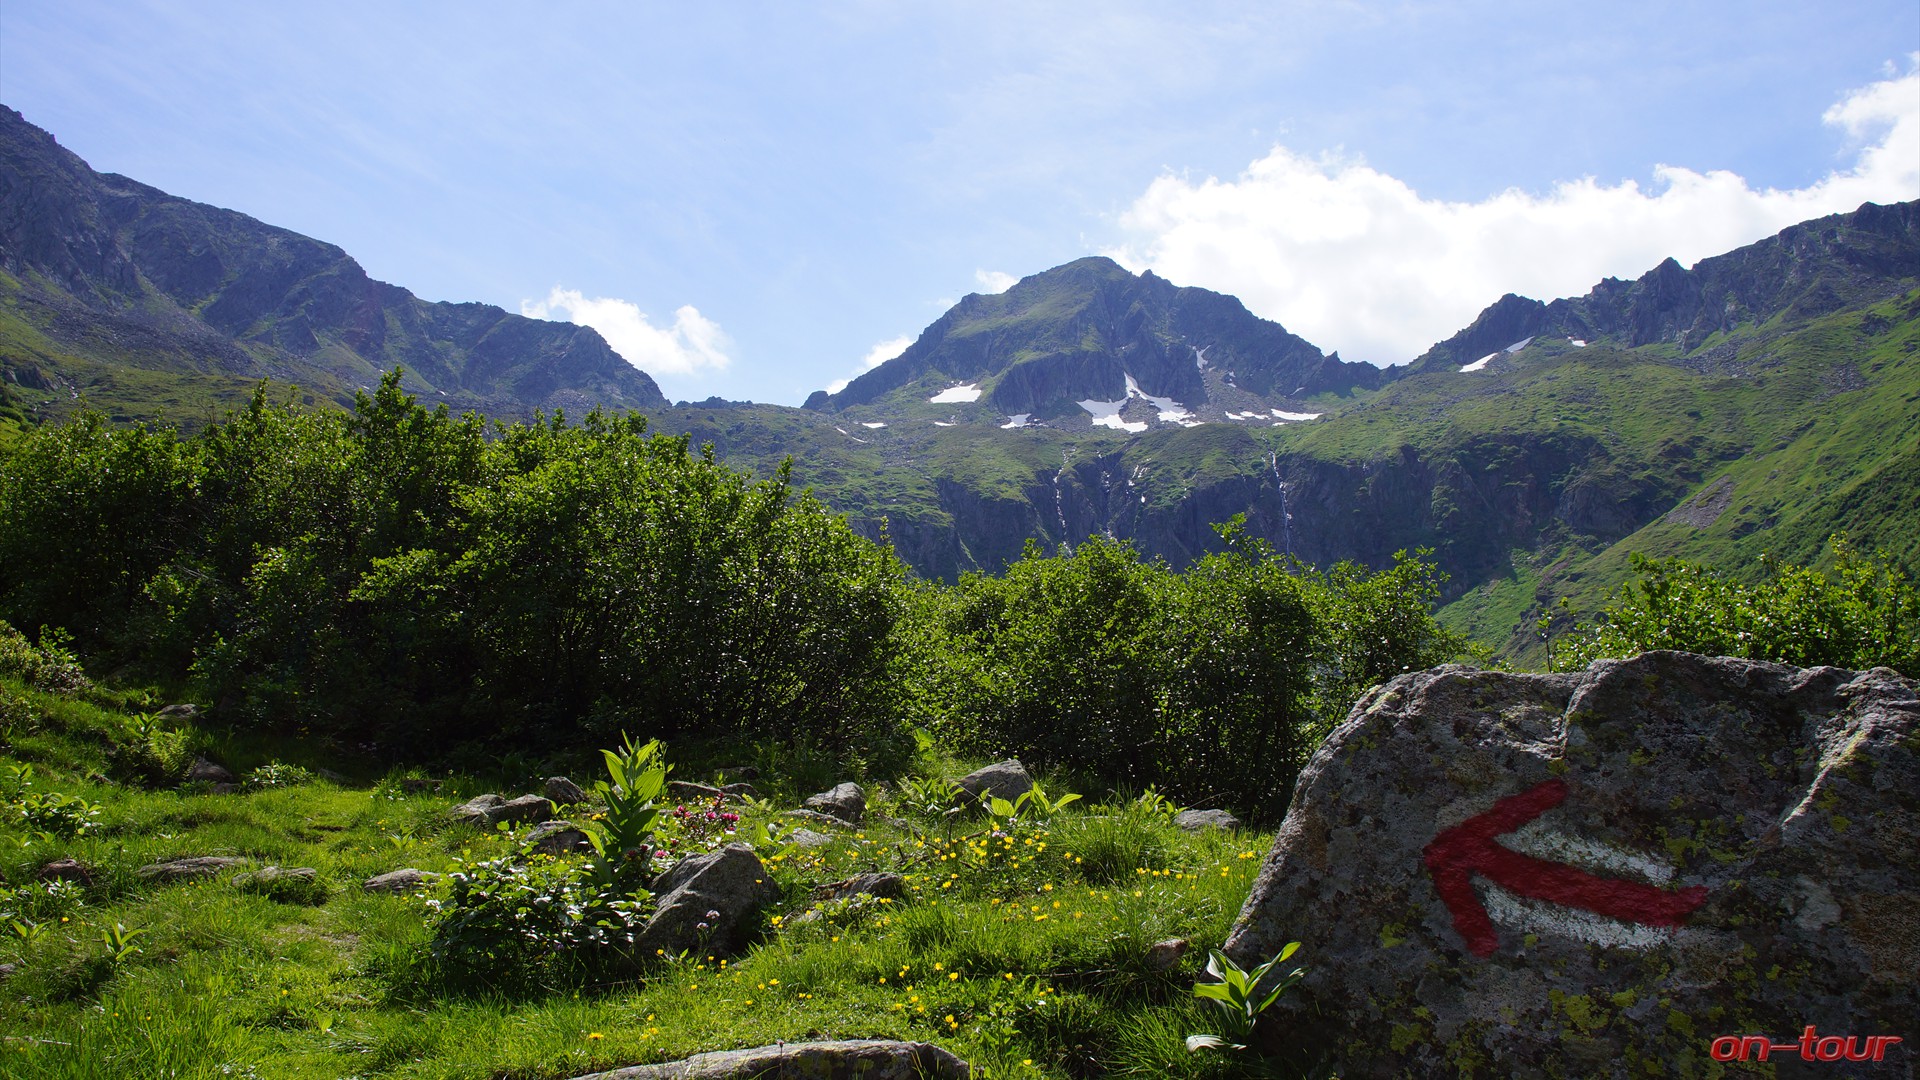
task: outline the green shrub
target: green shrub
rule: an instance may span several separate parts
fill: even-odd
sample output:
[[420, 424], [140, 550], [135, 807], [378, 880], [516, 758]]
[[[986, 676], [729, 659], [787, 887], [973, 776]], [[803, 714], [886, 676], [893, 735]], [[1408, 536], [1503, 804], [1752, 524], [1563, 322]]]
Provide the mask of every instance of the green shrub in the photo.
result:
[[1862, 556], [1838, 538], [1831, 542], [1832, 566], [1826, 570], [1791, 566], [1763, 556], [1764, 580], [1745, 583], [1712, 568], [1676, 559], [1657, 560], [1634, 554], [1631, 565], [1639, 575], [1595, 621], [1553, 647], [1553, 664], [1557, 670], [1577, 670], [1599, 658], [1629, 656], [1646, 650], [1667, 649], [1771, 661], [1799, 666], [1829, 665], [1858, 670], [1885, 665], [1911, 677], [1920, 677], [1920, 588], [1888, 555]]
[[246, 790], [255, 791], [286, 787], [307, 783], [313, 779], [313, 774], [302, 767], [275, 761], [249, 771], [241, 783]]
[[332, 893], [328, 885], [317, 873], [308, 874], [271, 867], [239, 875], [233, 881], [234, 887], [240, 892], [264, 897], [278, 903], [308, 906], [317, 906], [326, 902]]
[[452, 986], [491, 991], [514, 992], [555, 987], [576, 980], [620, 958], [632, 946], [645, 922], [645, 897], [608, 886], [594, 864], [536, 855], [525, 859], [517, 856], [466, 862], [443, 879], [443, 894], [428, 902], [433, 933], [428, 954], [440, 978]]
[[29, 641], [24, 635], [4, 621], [0, 621], [0, 674], [11, 675], [41, 691], [71, 696], [91, 687], [77, 658], [69, 647], [71, 639], [63, 632], [42, 627], [38, 644]]

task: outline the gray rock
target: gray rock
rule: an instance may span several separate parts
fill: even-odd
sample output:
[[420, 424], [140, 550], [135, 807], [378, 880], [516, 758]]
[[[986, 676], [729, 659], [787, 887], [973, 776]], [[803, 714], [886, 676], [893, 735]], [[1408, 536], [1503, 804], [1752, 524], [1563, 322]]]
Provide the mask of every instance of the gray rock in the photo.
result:
[[201, 713], [200, 707], [191, 703], [181, 703], [166, 706], [155, 714], [159, 719], [178, 722], [192, 721], [198, 718]]
[[367, 879], [363, 884], [362, 889], [369, 892], [395, 894], [410, 893], [425, 886], [429, 886], [441, 876], [436, 873], [410, 868], [403, 868]]
[[553, 818], [555, 809], [553, 803], [543, 796], [529, 794], [513, 799], [487, 811], [488, 823], [509, 822], [518, 823], [547, 821]]
[[452, 810], [450, 815], [459, 820], [489, 827], [499, 822], [541, 822], [552, 818], [554, 809], [552, 802], [542, 796], [528, 794], [509, 801], [496, 794], [488, 793], [476, 797]]
[[[1808, 1024], [1829, 1036], [1904, 1033], [1920, 1010], [1920, 941], [1913, 917], [1920, 895], [1920, 686], [1883, 668], [1863, 674], [1658, 651], [1564, 675], [1521, 675], [1448, 667], [1402, 676], [1368, 693], [1308, 761], [1278, 836], [1225, 948], [1248, 967], [1298, 938], [1307, 977], [1266, 1014], [1256, 1038], [1267, 1048], [1315, 1048], [1346, 1078], [1452, 1075], [1465, 1060], [1492, 1076], [1640, 1076], [1654, 1062], [1673, 1075], [1706, 1075], [1712, 1040], [1725, 1035], [1795, 1039]], [[1907, 1075], [1914, 1051], [1903, 1043], [1888, 1050], [1887, 1075]]]
[[812, 894], [813, 906], [787, 922], [788, 927], [806, 926], [820, 921], [823, 916], [821, 905], [848, 902], [855, 905], [862, 905], [870, 901], [905, 899], [907, 892], [905, 880], [901, 875], [888, 872], [874, 872], [861, 874], [816, 888]]
[[817, 901], [825, 901], [863, 896], [870, 896], [878, 898], [901, 899], [907, 895], [905, 879], [897, 873], [885, 872], [869, 872], [821, 886], [813, 891], [812, 898]]
[[782, 837], [785, 841], [803, 849], [815, 849], [827, 846], [834, 842], [833, 836], [802, 828], [796, 828]]
[[779, 1044], [749, 1049], [705, 1053], [675, 1062], [630, 1067], [577, 1077], [573, 1080], [967, 1080], [971, 1073], [968, 1064], [942, 1048], [927, 1043], [874, 1040]]
[[500, 795], [493, 793], [487, 793], [477, 796], [454, 808], [449, 813], [455, 819], [482, 825], [490, 824], [492, 811], [505, 804], [506, 800]]
[[1009, 759], [980, 768], [960, 779], [957, 784], [976, 800], [983, 794], [1012, 801], [1033, 788], [1033, 781], [1018, 759]]
[[846, 782], [838, 785], [826, 792], [816, 794], [803, 801], [803, 808], [838, 818], [850, 824], [857, 825], [863, 820], [867, 803], [864, 791], [857, 783]]
[[187, 856], [162, 861], [142, 866], [135, 871], [138, 876], [149, 881], [168, 882], [214, 876], [227, 869], [245, 864], [247, 860], [239, 857], [217, 856]]
[[247, 889], [251, 888], [264, 889], [281, 882], [317, 882], [317, 869], [312, 867], [301, 867], [289, 868], [276, 865], [269, 865], [257, 870], [236, 875], [232, 882], [237, 888]]
[[669, 956], [698, 947], [716, 953], [733, 951], [744, 939], [744, 930], [755, 910], [777, 898], [780, 893], [762, 862], [746, 844], [730, 844], [715, 852], [684, 858], [655, 881], [651, 889], [658, 898], [655, 913], [640, 935], [634, 951], [643, 962], [662, 952]]
[[236, 779], [233, 773], [224, 767], [202, 756], [196, 758], [184, 777], [185, 783], [202, 782], [210, 784], [234, 784]]
[[854, 828], [852, 824], [836, 816], [809, 809], [798, 809], [783, 812], [782, 816], [791, 818], [811, 824], [836, 830], [848, 830]]
[[753, 784], [746, 782], [735, 782], [722, 785], [720, 789], [724, 794], [743, 797], [748, 796], [757, 798], [761, 795], [759, 791]]
[[710, 802], [716, 799], [723, 801], [742, 802], [741, 795], [719, 787], [684, 781], [668, 781], [667, 792], [671, 798], [687, 801]]
[[588, 797], [584, 789], [567, 777], [557, 776], [545, 779], [544, 795], [556, 805], [571, 805], [585, 803]]
[[1189, 832], [1210, 829], [1230, 831], [1239, 829], [1242, 824], [1238, 818], [1223, 810], [1189, 810], [1182, 811], [1173, 818], [1173, 823], [1178, 827]]
[[1182, 938], [1174, 938], [1157, 942], [1150, 946], [1145, 957], [1145, 964], [1149, 971], [1158, 972], [1166, 972], [1176, 967], [1190, 947], [1190, 941]]
[[572, 822], [563, 820], [550, 820], [536, 825], [523, 840], [536, 852], [552, 855], [557, 855], [591, 850], [591, 844], [586, 834]]

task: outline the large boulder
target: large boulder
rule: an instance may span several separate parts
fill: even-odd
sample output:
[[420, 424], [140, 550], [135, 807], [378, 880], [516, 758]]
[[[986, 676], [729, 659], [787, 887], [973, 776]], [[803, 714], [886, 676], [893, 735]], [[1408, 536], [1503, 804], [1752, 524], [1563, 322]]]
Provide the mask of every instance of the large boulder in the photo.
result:
[[979, 799], [983, 794], [1012, 801], [1031, 790], [1034, 783], [1018, 759], [1009, 759], [986, 766], [967, 775], [957, 782], [972, 798]]
[[730, 844], [717, 851], [685, 858], [657, 878], [651, 889], [657, 897], [656, 910], [637, 941], [635, 954], [643, 960], [662, 954], [673, 956], [684, 950], [702, 948], [715, 953], [732, 952], [742, 943], [750, 918], [757, 909], [779, 897], [779, 890], [760, 859], [746, 844]]
[[585, 803], [588, 799], [588, 793], [569, 778], [564, 776], [552, 776], [545, 780], [543, 791], [546, 798], [556, 805], [572, 805]]
[[[1915, 683], [1883, 668], [1863, 674], [1658, 651], [1559, 675], [1521, 675], [1448, 667], [1400, 677], [1368, 694], [1308, 761], [1279, 834], [1225, 948], [1246, 967], [1299, 938], [1306, 979], [1267, 1014], [1257, 1038], [1268, 1049], [1310, 1047], [1348, 1078], [1455, 1075], [1577, 1076], [1708, 1075], [1750, 1035], [1793, 1045], [1812, 1029], [1807, 1054], [1868, 1048], [1868, 1036], [1904, 1036], [1911, 1044], [1920, 1007], [1920, 923], [1920, 706]], [[1907, 1075], [1911, 1046], [1882, 1044], [1889, 1075]], [[1799, 1059], [1799, 1045], [1772, 1055]]]
[[529, 794], [510, 800], [488, 792], [454, 808], [449, 814], [456, 819], [487, 827], [503, 821], [515, 823], [542, 822], [553, 818], [555, 808], [553, 802], [543, 796]]
[[875, 1040], [780, 1044], [749, 1049], [705, 1053], [675, 1062], [630, 1067], [578, 1077], [574, 1080], [965, 1080], [971, 1074], [968, 1064], [947, 1051], [928, 1043]]
[[844, 782], [828, 791], [816, 794], [804, 800], [802, 808], [828, 815], [850, 824], [858, 825], [864, 817], [867, 807], [867, 801], [863, 789], [856, 783]]

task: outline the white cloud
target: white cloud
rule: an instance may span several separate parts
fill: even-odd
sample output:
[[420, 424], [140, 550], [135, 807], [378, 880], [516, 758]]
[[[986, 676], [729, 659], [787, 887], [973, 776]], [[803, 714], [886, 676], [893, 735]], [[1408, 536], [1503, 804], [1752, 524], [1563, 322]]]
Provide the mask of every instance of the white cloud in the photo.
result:
[[870, 348], [861, 361], [861, 368], [851, 376], [830, 382], [826, 388], [828, 394], [838, 394], [857, 376], [901, 355], [913, 343], [914, 337], [903, 335], [878, 342]]
[[627, 362], [652, 375], [687, 375], [703, 370], [724, 369], [732, 362], [726, 351], [732, 344], [720, 327], [689, 304], [676, 309], [671, 327], [656, 327], [635, 304], [616, 298], [587, 298], [579, 291], [555, 286], [544, 301], [522, 300], [520, 313], [528, 318], [564, 320], [596, 329]]
[[1826, 112], [1823, 121], [1848, 133], [1855, 145], [1853, 163], [1802, 189], [1755, 189], [1735, 173], [1657, 165], [1649, 189], [1631, 180], [1610, 187], [1591, 178], [1560, 183], [1543, 196], [1511, 189], [1472, 204], [1426, 199], [1404, 182], [1339, 153], [1308, 157], [1279, 145], [1231, 181], [1166, 175], [1153, 182], [1120, 219], [1134, 240], [1108, 254], [1136, 271], [1148, 267], [1174, 281], [1235, 294], [1257, 313], [1344, 357], [1382, 364], [1405, 362], [1470, 323], [1480, 310], [1507, 291], [1543, 299], [1582, 295], [1603, 276], [1635, 277], [1670, 255], [1685, 264], [1764, 238], [1797, 221], [1855, 209], [1862, 203], [1920, 199], [1920, 53], [1907, 72], [1853, 91]]
[[1009, 273], [978, 269], [974, 272], [976, 281], [986, 294], [996, 294], [1004, 292], [1018, 282], [1019, 278]]

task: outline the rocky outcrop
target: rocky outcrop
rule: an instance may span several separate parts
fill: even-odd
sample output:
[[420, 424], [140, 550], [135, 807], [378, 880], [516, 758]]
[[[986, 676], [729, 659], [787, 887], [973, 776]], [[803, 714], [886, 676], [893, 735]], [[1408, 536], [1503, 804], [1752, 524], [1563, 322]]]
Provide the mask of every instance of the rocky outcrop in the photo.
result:
[[1564, 675], [1520, 675], [1449, 667], [1400, 677], [1368, 694], [1310, 759], [1278, 836], [1225, 948], [1244, 967], [1269, 959], [1289, 940], [1301, 940], [1307, 978], [1269, 1013], [1259, 1037], [1268, 1048], [1309, 1046], [1332, 1057], [1342, 1076], [1451, 1075], [1467, 1064], [1489, 1075], [1707, 1075], [1719, 1036], [1763, 1036], [1787, 1043], [1812, 1024], [1828, 1036], [1900, 1035], [1920, 1012], [1919, 956], [1911, 913], [1920, 901], [1920, 704], [1915, 683], [1884, 669], [1863, 673], [1657, 652]]
[[484, 827], [489, 827], [500, 822], [537, 823], [551, 819], [555, 810], [553, 803], [543, 796], [528, 794], [509, 800], [497, 794], [487, 793], [475, 797], [453, 809], [449, 815], [455, 819]]
[[574, 1080], [965, 1080], [971, 1074], [967, 1063], [933, 1044], [872, 1040], [788, 1044], [702, 1054], [676, 1062], [625, 1068], [582, 1076]]

